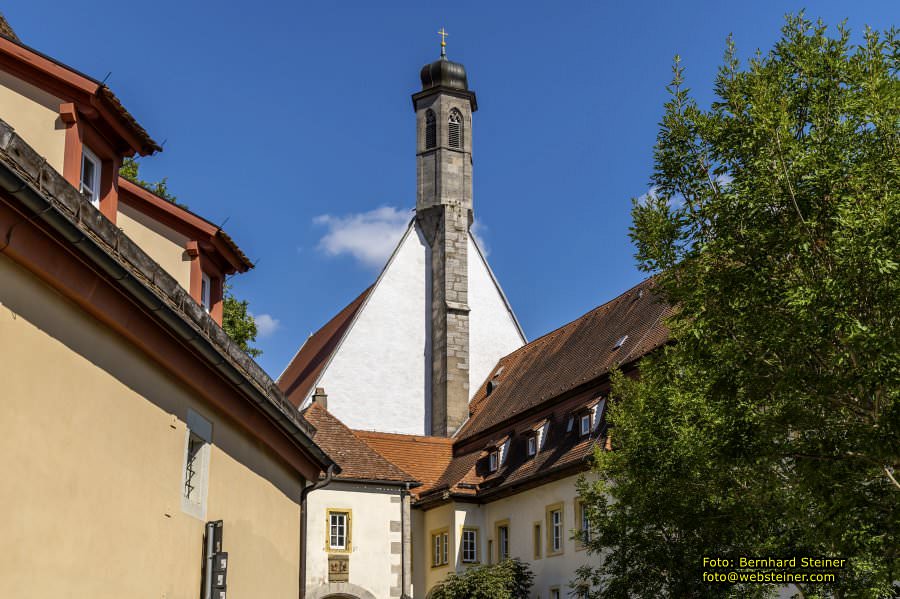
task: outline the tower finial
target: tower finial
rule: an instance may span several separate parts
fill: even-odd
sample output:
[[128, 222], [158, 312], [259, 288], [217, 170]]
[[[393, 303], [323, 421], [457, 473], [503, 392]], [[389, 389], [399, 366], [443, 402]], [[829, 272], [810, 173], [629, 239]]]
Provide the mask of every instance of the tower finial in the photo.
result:
[[448, 34], [443, 27], [437, 32], [441, 37], [441, 57], [446, 57], [446, 38]]

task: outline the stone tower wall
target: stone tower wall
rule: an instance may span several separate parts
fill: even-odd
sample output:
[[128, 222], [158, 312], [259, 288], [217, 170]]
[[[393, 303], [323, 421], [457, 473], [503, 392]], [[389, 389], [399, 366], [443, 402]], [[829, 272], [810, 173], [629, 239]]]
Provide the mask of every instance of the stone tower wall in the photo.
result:
[[[433, 95], [419, 99], [416, 106], [417, 118], [417, 219], [431, 249], [431, 354], [432, 377], [431, 394], [432, 434], [446, 436], [453, 434], [468, 416], [469, 376], [468, 240], [472, 219], [472, 120], [469, 100], [438, 91]], [[450, 148], [449, 143], [448, 122], [452, 109], [458, 110], [463, 116], [463, 148]], [[425, 149], [426, 111], [432, 109], [436, 116], [436, 148]]]

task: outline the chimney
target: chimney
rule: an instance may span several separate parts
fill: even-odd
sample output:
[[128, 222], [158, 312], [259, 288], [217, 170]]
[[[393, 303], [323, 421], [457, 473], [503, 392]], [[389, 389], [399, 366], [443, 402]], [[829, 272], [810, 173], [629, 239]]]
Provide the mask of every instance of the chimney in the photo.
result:
[[316, 387], [313, 395], [312, 396], [312, 403], [318, 404], [323, 408], [327, 410], [328, 407], [327, 396], [323, 387]]

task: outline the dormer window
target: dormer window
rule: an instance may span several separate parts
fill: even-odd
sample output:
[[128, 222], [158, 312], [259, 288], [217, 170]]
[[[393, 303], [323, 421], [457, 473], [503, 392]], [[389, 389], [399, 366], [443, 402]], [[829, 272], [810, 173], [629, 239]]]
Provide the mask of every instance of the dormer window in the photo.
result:
[[591, 430], [591, 413], [579, 415], [579, 432], [581, 436], [585, 436], [589, 434]]
[[80, 191], [84, 194], [88, 196], [94, 206], [99, 209], [101, 172], [101, 162], [97, 156], [85, 146], [83, 149], [81, 175]]
[[201, 305], [208, 314], [211, 310], [211, 279], [207, 274], [203, 273], [201, 279]]
[[531, 434], [527, 439], [527, 456], [531, 457], [535, 456], [537, 452], [537, 448], [538, 442], [536, 434]]
[[490, 472], [496, 472], [498, 468], [499, 464], [499, 452], [496, 450], [494, 450], [489, 453], [489, 460], [488, 464]]

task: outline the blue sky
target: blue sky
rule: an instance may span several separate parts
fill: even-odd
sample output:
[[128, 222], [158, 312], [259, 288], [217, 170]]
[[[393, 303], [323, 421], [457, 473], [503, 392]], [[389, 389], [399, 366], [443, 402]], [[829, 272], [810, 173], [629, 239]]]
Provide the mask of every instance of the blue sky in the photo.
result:
[[[489, 259], [529, 338], [535, 338], [608, 300], [640, 280], [629, 239], [630, 199], [647, 192], [655, 138], [674, 53], [682, 56], [688, 83], [703, 106], [711, 102], [711, 84], [729, 33], [733, 33], [741, 56], [768, 49], [778, 36], [784, 14], [805, 7], [797, 2], [420, 2], [123, 2], [32, 0], [4, 5], [3, 12], [24, 42], [98, 79], [105, 78], [127, 107], [159, 142], [165, 141], [164, 152], [141, 162], [144, 179], [168, 176], [170, 187], [192, 210], [226, 227], [258, 267], [233, 281], [236, 295], [248, 299], [261, 324], [262, 367], [276, 377], [306, 337], [372, 282], [415, 203], [414, 117], [409, 95], [419, 89], [418, 69], [439, 56], [437, 29], [447, 28], [449, 58], [464, 63], [480, 106], [473, 123], [475, 211], [479, 235], [489, 250]], [[856, 35], [868, 24], [883, 30], [898, 21], [895, 0], [848, 2], [822, 1], [808, 7], [807, 14], [833, 25], [846, 18]]]

